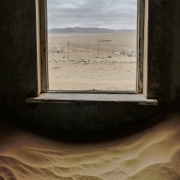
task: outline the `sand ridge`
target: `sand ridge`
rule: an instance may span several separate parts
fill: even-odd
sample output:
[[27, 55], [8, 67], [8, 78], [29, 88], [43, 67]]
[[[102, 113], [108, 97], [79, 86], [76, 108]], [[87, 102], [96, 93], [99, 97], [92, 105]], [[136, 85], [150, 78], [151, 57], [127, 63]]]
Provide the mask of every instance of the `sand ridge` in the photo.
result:
[[[43, 179], [54, 180], [68, 179], [73, 180], [89, 180], [141, 180], [145, 179], [150, 180], [154, 180], [158, 179], [165, 180], [180, 180], [180, 174], [180, 112], [174, 111], [166, 111], [166, 110], [149, 119], [148, 121], [153, 121], [162, 120], [158, 124], [128, 136], [103, 141], [98, 143], [94, 142], [78, 142], [73, 142], [57, 140], [48, 138], [48, 133], [45, 137], [26, 130], [17, 126], [11, 126], [5, 123], [1, 123], [0, 158], [0, 179], [11, 179], [26, 180], [35, 179], [39, 180]], [[109, 137], [108, 133], [104, 138]], [[5, 122], [5, 118], [0, 120]]]

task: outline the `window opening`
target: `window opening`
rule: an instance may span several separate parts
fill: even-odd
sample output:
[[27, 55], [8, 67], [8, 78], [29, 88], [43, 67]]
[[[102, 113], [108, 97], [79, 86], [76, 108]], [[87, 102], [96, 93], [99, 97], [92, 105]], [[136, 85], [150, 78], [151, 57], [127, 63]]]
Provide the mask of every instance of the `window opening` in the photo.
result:
[[48, 63], [49, 85], [49, 90], [90, 90], [94, 91], [97, 90], [101, 91], [136, 90], [136, 81], [137, 67], [136, 69], [137, 55], [137, 0], [97, 0], [99, 1], [91, 0], [62, 0], [58, 1], [52, 0], [47, 0], [48, 50]]

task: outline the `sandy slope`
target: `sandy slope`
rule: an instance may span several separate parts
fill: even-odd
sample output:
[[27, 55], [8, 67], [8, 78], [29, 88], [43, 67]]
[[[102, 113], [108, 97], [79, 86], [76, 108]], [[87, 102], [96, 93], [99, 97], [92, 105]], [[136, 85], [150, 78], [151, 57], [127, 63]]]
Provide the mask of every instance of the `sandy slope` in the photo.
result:
[[[49, 137], [50, 134], [46, 134], [46, 136], [42, 136], [7, 122], [8, 115], [4, 115], [1, 119], [0, 128], [0, 180], [46, 180], [82, 180], [138, 180], [180, 180], [180, 111], [176, 110], [167, 110], [167, 109], [146, 120], [142, 126], [148, 122], [152, 122], [161, 121], [148, 128], [139, 130], [135, 133], [121, 137], [121, 133], [113, 131], [114, 135], [110, 138], [112, 132], [97, 137], [99, 142], [86, 140], [85, 136], [79, 137], [80, 141], [74, 140], [67, 140], [59, 133], [60, 139], [56, 140]], [[69, 133], [69, 139], [73, 138], [74, 136]], [[124, 129], [124, 132], [129, 132], [129, 129]], [[137, 128], [135, 125], [132, 129], [139, 128], [139, 124]]]

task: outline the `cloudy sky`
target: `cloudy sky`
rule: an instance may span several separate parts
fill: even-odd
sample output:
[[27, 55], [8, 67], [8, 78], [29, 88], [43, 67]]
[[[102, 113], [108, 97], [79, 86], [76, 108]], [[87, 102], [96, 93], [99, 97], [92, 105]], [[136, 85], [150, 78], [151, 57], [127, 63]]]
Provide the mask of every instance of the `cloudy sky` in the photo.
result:
[[100, 28], [119, 29], [131, 29], [136, 30], [137, 10], [137, 0], [47, 0], [48, 4], [48, 29], [55, 28], [78, 27], [96, 27]]

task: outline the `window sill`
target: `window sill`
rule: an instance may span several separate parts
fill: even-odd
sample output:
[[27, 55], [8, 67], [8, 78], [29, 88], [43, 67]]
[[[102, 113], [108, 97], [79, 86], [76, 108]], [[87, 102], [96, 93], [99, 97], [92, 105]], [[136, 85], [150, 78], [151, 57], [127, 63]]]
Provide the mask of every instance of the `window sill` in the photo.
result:
[[112, 103], [131, 103], [141, 105], [158, 105], [158, 101], [154, 99], [146, 99], [146, 97], [142, 94], [92, 94], [66, 93], [43, 93], [36, 97], [32, 98], [28, 98], [26, 99], [26, 103], [30, 104], [33, 103], [76, 103], [91, 102]]

